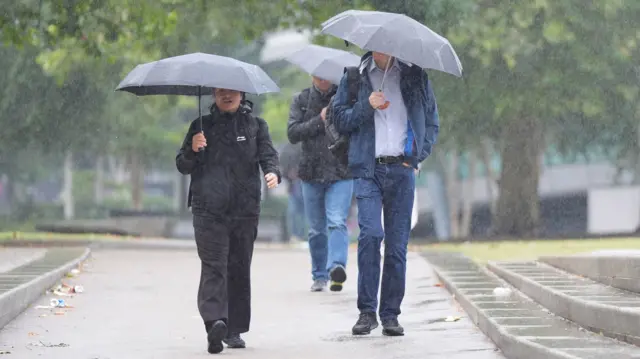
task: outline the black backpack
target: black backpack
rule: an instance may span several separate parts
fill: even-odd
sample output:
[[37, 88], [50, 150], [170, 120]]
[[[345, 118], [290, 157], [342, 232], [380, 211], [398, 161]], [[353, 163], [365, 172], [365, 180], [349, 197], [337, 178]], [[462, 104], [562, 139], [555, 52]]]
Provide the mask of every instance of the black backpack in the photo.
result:
[[[332, 104], [335, 94], [330, 100], [326, 113], [325, 128], [325, 132], [328, 143], [328, 148], [339, 161], [346, 166], [348, 165], [349, 137], [341, 134], [336, 130], [332, 115]], [[347, 74], [348, 94], [348, 100], [351, 107], [356, 103], [360, 84], [360, 78], [359, 69], [356, 67], [346, 67], [343, 71]]]

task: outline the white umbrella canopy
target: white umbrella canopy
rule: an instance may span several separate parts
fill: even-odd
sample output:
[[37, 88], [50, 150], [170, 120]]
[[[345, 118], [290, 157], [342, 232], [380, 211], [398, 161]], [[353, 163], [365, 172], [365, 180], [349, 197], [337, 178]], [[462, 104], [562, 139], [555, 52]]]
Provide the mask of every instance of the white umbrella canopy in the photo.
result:
[[405, 15], [387, 12], [352, 10], [348, 10], [332, 17], [322, 24], [322, 33], [332, 35], [356, 45], [365, 50], [380, 52], [424, 68], [432, 69], [448, 73], [458, 77], [462, 77], [462, 66], [455, 51], [447, 39], [415, 20]]

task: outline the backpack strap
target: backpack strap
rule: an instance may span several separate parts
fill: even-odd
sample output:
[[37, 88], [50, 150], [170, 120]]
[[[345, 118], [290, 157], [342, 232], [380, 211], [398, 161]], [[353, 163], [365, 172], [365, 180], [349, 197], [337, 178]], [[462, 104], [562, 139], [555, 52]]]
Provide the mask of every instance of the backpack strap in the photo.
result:
[[360, 73], [358, 67], [345, 67], [344, 71], [347, 75], [348, 93], [348, 98], [351, 105], [355, 104], [357, 101], [358, 93], [360, 85], [360, 79], [361, 81]]
[[[306, 104], [302, 113], [303, 118], [305, 117], [310, 105], [311, 105], [311, 90], [309, 89], [305, 89], [298, 95], [301, 102], [302, 103], [306, 103]], [[303, 99], [306, 94], [306, 100]]]

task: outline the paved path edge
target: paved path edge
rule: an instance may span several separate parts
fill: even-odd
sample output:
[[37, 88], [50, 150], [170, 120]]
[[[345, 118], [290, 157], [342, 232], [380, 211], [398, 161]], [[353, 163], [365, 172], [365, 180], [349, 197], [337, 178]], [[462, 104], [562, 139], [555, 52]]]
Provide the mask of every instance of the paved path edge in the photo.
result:
[[538, 261], [575, 275], [584, 276], [600, 283], [620, 289], [636, 293], [640, 293], [640, 269], [640, 257], [632, 256], [627, 257], [623, 256], [595, 255], [574, 255], [572, 256], [545, 256], [538, 258]]
[[[475, 325], [486, 335], [491, 339], [507, 358], [514, 359], [519, 359], [523, 358], [532, 359], [575, 359], [575, 357], [551, 348], [545, 347], [529, 341], [525, 341], [509, 333], [497, 323], [491, 319], [465, 295], [459, 289], [447, 275], [436, 265], [426, 259], [432, 267], [434, 272], [446, 289], [453, 295], [460, 305], [467, 313]], [[501, 281], [498, 277], [484, 268], [478, 267], [480, 271]]]
[[[600, 332], [605, 336], [635, 345], [640, 345], [640, 330], [638, 326], [640, 319], [640, 313], [634, 308], [618, 307], [581, 299], [564, 293], [560, 291], [539, 283], [527, 277], [503, 267], [499, 262], [489, 262], [488, 267], [491, 271], [556, 315], [571, 321], [596, 333]], [[539, 265], [548, 266], [560, 272], [566, 271], [544, 264]]]
[[[9, 247], [87, 247], [95, 250], [100, 249], [129, 250], [196, 250], [195, 240], [183, 239], [138, 239], [116, 240], [91, 239], [18, 239], [0, 241], [0, 246]], [[275, 242], [264, 242], [256, 241], [254, 245], [254, 249], [265, 250], [280, 250], [309, 251], [300, 244], [291, 244]]]
[[81, 255], [69, 261], [55, 269], [41, 275], [34, 279], [0, 295], [0, 308], [2, 308], [0, 319], [0, 330], [18, 316], [43, 295], [46, 291], [52, 287], [72, 269], [88, 258], [92, 252], [88, 247]]

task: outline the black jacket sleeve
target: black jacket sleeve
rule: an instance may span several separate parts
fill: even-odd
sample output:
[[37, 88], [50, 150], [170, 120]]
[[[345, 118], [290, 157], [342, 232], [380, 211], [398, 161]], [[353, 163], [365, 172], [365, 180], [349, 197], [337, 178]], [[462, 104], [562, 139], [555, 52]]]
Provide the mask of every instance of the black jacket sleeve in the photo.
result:
[[281, 183], [282, 179], [281, 170], [280, 172], [279, 156], [277, 151], [273, 145], [270, 135], [268, 125], [264, 119], [257, 118], [259, 126], [257, 137], [259, 163], [264, 174], [272, 173], [278, 175], [278, 183]]
[[176, 166], [179, 172], [184, 175], [188, 175], [192, 173], [195, 168], [201, 163], [197, 155], [192, 149], [192, 137], [198, 132], [197, 127], [196, 121], [193, 121], [190, 126], [185, 137], [176, 157]]
[[287, 132], [289, 141], [293, 144], [314, 138], [324, 133], [325, 127], [323, 120], [319, 114], [313, 117], [309, 121], [304, 121], [304, 113], [303, 108], [308, 101], [305, 101], [310, 95], [308, 90], [305, 90], [293, 98], [290, 109]]

